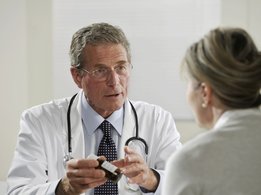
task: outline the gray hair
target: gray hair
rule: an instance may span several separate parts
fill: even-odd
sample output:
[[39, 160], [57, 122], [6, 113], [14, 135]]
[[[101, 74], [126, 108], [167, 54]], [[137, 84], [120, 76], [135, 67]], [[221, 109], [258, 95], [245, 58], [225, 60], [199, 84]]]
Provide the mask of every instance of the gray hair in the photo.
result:
[[81, 63], [83, 59], [83, 52], [84, 48], [88, 45], [110, 44], [120, 44], [126, 49], [128, 61], [131, 62], [130, 44], [129, 43], [124, 33], [119, 27], [110, 25], [111, 24], [103, 23], [95, 23], [91, 25], [80, 29], [73, 35], [69, 53], [71, 61], [71, 66], [79, 66]]
[[186, 71], [195, 79], [200, 82], [206, 82], [210, 84], [216, 96], [222, 103], [230, 108], [248, 108], [260, 106], [261, 102], [260, 88], [261, 86], [261, 55], [249, 34], [245, 30], [238, 28], [216, 28], [208, 33], [200, 40], [192, 45], [187, 51], [182, 64], [182, 68]]

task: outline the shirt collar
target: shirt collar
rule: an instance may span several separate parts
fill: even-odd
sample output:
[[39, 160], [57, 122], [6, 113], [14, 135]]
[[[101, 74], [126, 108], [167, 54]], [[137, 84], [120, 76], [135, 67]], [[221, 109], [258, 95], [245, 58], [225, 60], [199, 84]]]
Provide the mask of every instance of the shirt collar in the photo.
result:
[[[87, 134], [93, 134], [94, 132], [100, 125], [105, 119], [94, 110], [89, 104], [84, 95], [83, 95], [81, 100], [82, 114], [82, 118], [84, 125], [85, 125]], [[123, 124], [123, 120], [124, 110], [122, 106], [119, 110], [117, 110], [110, 115], [106, 120], [111, 123], [118, 133], [120, 135], [122, 134]]]

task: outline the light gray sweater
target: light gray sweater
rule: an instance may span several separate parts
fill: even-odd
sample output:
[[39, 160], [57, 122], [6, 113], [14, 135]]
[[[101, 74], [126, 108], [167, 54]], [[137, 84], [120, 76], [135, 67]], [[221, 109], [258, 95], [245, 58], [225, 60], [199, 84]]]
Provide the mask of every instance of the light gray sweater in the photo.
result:
[[261, 195], [261, 113], [259, 109], [246, 109], [242, 110], [233, 110], [225, 112], [219, 119], [212, 130], [198, 136], [184, 145], [182, 149], [171, 156], [166, 167], [166, 181], [163, 188], [163, 195]]

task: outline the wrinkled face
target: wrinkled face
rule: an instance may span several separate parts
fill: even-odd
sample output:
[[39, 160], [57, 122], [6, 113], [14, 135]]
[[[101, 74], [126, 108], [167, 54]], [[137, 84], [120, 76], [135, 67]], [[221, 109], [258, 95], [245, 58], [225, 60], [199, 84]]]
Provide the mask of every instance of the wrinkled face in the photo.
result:
[[117, 73], [122, 72], [121, 67], [124, 66], [130, 66], [127, 56], [126, 50], [124, 48], [121, 44], [104, 44], [100, 45], [89, 45], [84, 49], [83, 62], [82, 67], [90, 72], [94, 71], [107, 70], [107, 76], [103, 80], [97, 79], [94, 75], [85, 72], [82, 75], [78, 74], [77, 75], [72, 72], [73, 78], [77, 77], [76, 82], [79, 88], [83, 89], [85, 96], [87, 100], [93, 109], [102, 116], [106, 118], [114, 112], [122, 107], [127, 96], [128, 88], [129, 74], [122, 75]]
[[188, 81], [187, 88], [187, 92], [186, 97], [187, 95], [187, 100], [193, 112], [196, 122], [200, 127], [204, 127], [209, 128], [209, 124], [212, 120], [212, 115], [210, 107], [202, 107], [204, 93], [204, 89], [202, 87], [201, 83], [198, 82], [193, 79], [189, 79]]

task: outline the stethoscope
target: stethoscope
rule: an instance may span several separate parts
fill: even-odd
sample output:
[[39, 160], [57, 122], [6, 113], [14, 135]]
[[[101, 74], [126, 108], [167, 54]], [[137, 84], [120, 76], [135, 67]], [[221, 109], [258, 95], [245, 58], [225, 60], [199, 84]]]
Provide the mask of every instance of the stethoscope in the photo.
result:
[[[139, 130], [137, 113], [132, 103], [129, 101], [132, 110], [134, 115], [135, 120], [136, 134], [134, 137], [130, 137], [125, 143], [125, 146], [131, 146], [137, 149], [137, 146], [140, 145], [139, 149], [144, 148], [145, 156], [145, 160], [146, 160], [148, 153], [148, 146], [146, 142], [143, 138], [139, 137]], [[72, 156], [71, 136], [71, 121], [70, 119], [71, 107], [75, 98], [77, 94], [74, 94], [70, 100], [67, 112], [67, 118], [68, 144], [68, 155], [67, 153], [64, 157], [64, 164], [66, 167], [66, 162], [74, 158]]]

